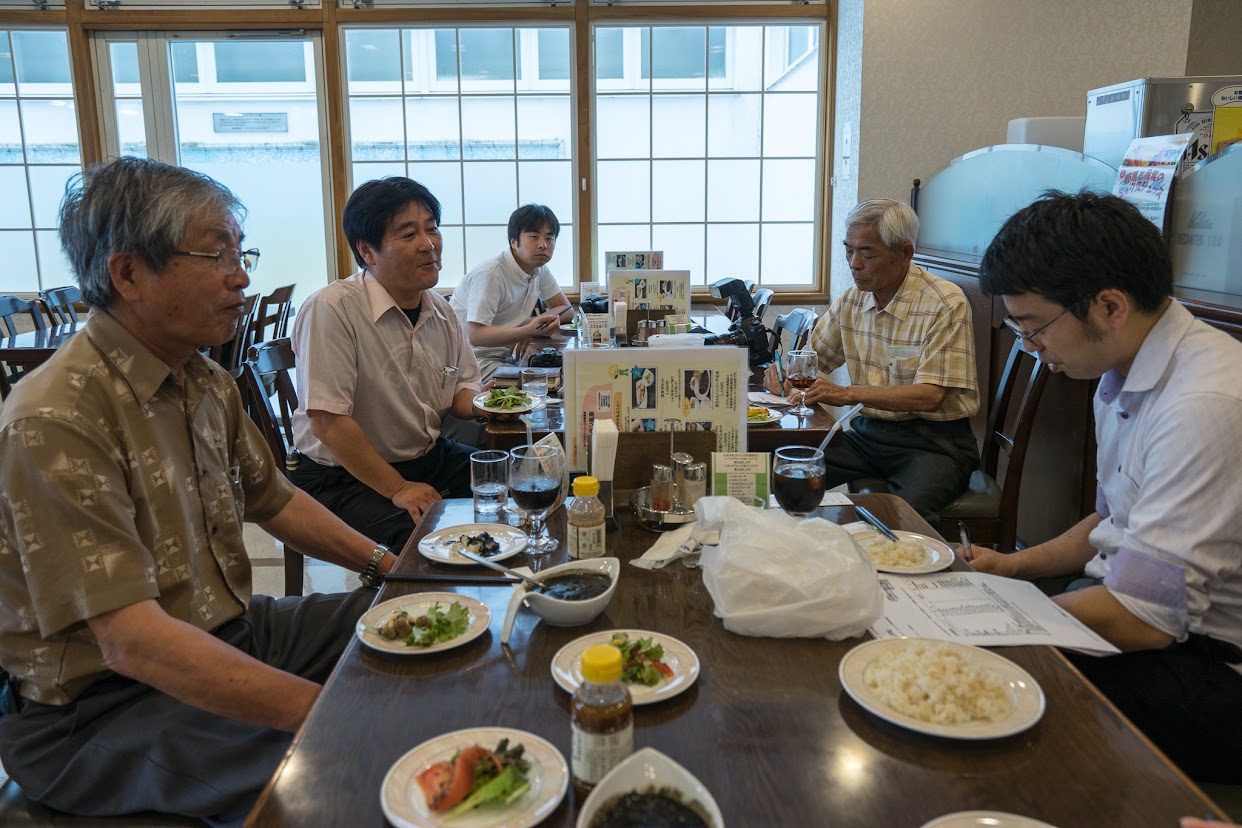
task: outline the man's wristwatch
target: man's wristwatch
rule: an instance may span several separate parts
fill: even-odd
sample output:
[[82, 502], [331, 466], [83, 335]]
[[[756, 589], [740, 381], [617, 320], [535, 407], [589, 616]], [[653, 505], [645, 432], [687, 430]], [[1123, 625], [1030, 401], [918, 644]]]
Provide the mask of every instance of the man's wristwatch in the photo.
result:
[[379, 587], [383, 581], [379, 570], [379, 566], [385, 555], [389, 552], [389, 548], [382, 544], [378, 544], [373, 551], [366, 567], [359, 575], [360, 580], [363, 585], [369, 587]]

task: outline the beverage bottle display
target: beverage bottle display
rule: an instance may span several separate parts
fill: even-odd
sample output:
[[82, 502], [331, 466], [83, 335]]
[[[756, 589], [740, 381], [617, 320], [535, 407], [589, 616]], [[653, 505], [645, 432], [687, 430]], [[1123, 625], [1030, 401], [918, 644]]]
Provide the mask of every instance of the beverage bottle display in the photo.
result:
[[584, 475], [573, 480], [573, 493], [574, 497], [567, 510], [568, 552], [570, 559], [586, 559], [602, 557], [605, 553], [605, 510], [603, 504], [598, 497], [600, 486], [596, 478]]
[[613, 767], [633, 752], [633, 708], [630, 693], [621, 681], [622, 660], [620, 650], [610, 645], [602, 644], [589, 647], [582, 655], [583, 681], [574, 694], [571, 705], [573, 788], [578, 801], [583, 801], [590, 791]]

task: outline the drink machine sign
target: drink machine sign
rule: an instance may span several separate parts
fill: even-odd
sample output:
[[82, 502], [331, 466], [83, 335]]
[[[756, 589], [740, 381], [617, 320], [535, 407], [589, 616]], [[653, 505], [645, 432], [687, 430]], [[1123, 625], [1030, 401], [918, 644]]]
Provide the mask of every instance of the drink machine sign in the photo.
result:
[[1130, 145], [1121, 164], [1112, 192], [1133, 204], [1164, 233], [1170, 192], [1179, 162], [1194, 134], [1183, 134], [1137, 138]]

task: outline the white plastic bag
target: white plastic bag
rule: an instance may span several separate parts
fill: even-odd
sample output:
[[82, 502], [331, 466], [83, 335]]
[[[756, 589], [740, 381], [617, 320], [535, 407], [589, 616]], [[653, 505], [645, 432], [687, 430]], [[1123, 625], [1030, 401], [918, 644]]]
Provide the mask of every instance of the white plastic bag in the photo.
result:
[[762, 510], [750, 507], [731, 497], [700, 498], [695, 508], [701, 526], [721, 531], [719, 546], [705, 548], [701, 557], [704, 581], [727, 630], [744, 635], [768, 637], [822, 637], [837, 640], [861, 635], [880, 616], [883, 598], [875, 568], [848, 533], [838, 525], [821, 518], [797, 519], [779, 510]]

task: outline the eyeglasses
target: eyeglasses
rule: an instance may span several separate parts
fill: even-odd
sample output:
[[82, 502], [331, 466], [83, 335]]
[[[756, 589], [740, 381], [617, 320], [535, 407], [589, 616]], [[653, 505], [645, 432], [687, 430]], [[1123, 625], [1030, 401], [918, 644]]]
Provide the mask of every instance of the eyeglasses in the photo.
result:
[[235, 271], [240, 265], [247, 273], [251, 273], [257, 268], [260, 252], [256, 247], [245, 251], [229, 249], [211, 253], [188, 251], [172, 251], [173, 255], [179, 255], [200, 258], [215, 259], [217, 271], [226, 275]]
[[1060, 319], [1086, 300], [1093, 299], [1095, 294], [1088, 294], [1071, 303], [1059, 314], [1047, 323], [1035, 330], [1028, 333], [1023, 332], [1017, 321], [1008, 314], [1003, 318], [1003, 322], [1008, 329], [1015, 334], [1018, 341], [1024, 344], [1033, 342], [1034, 339]]

